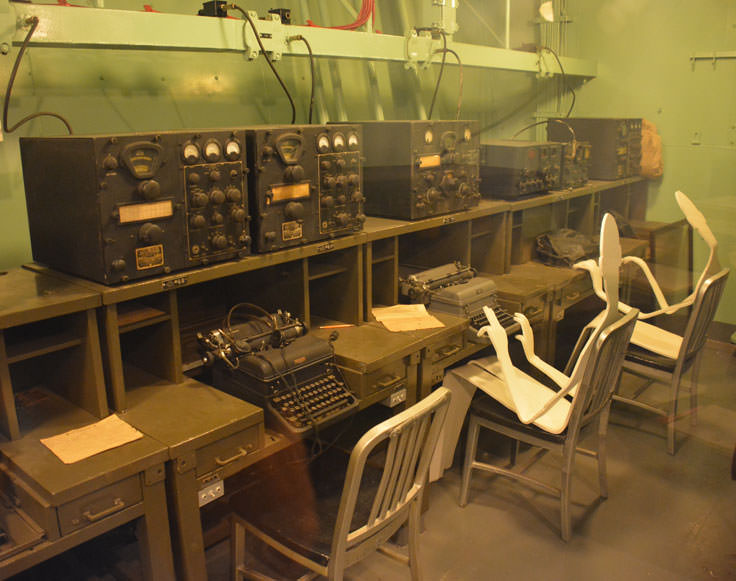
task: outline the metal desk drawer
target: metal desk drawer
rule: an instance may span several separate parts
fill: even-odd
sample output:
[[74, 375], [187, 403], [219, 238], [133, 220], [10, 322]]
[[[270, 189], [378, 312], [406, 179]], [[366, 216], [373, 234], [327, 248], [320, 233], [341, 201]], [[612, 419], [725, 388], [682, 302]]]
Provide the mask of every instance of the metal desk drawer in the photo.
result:
[[236, 470], [238, 469], [238, 463], [242, 463], [248, 455], [261, 449], [264, 445], [264, 424], [259, 423], [221, 439], [215, 441], [196, 450], [196, 475], [199, 477], [225, 467]]
[[65, 535], [99, 521], [126, 508], [133, 506], [142, 501], [143, 494], [140, 475], [135, 475], [69, 502], [58, 507], [58, 514], [61, 534]]

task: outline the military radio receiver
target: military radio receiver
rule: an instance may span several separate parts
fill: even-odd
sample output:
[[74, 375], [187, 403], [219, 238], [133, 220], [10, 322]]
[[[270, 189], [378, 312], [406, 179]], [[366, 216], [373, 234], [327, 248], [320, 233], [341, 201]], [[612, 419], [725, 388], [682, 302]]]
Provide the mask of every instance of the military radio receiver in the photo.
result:
[[411, 220], [460, 211], [479, 204], [479, 125], [478, 121], [370, 121], [363, 123], [365, 160], [364, 169], [367, 214], [391, 218]]
[[562, 144], [552, 142], [538, 142], [518, 140], [495, 140], [481, 145], [480, 175], [481, 179], [481, 191], [484, 197], [507, 199], [513, 199], [529, 195], [538, 195], [560, 186], [562, 159]]
[[240, 130], [207, 130], [43, 138], [20, 138], [20, 145], [33, 257], [37, 261], [59, 270], [107, 284], [118, 283], [250, 254], [249, 215], [245, 192], [245, 133]]
[[267, 252], [353, 233], [362, 229], [364, 221], [361, 162], [362, 133], [359, 125], [307, 125], [269, 126], [246, 128], [246, 136], [249, 165], [252, 169], [249, 179], [249, 195], [253, 218], [254, 247], [257, 252]]
[[640, 175], [641, 167], [641, 118], [589, 118], [579, 117], [559, 119], [560, 123], [549, 123], [547, 127], [549, 140], [568, 141], [570, 137], [570, 131], [565, 125], [571, 128], [577, 140], [588, 141], [591, 145], [591, 156], [589, 174], [590, 179], [611, 180]]

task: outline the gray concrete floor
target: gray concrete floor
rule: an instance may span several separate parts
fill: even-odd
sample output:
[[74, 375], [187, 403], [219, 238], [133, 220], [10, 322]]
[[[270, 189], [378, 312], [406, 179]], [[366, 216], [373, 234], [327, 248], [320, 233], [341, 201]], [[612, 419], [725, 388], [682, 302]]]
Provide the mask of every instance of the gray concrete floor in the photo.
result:
[[[616, 403], [609, 428], [609, 499], [599, 500], [595, 460], [578, 456], [573, 483], [573, 537], [567, 544], [559, 538], [559, 508], [556, 500], [506, 479], [475, 472], [467, 508], [458, 507], [459, 463], [430, 488], [430, 507], [424, 516], [425, 529], [421, 536], [421, 560], [426, 580], [545, 579], [617, 580], [621, 579], [674, 580], [736, 579], [736, 481], [731, 480], [731, 461], [736, 443], [736, 356], [730, 346], [710, 344], [704, 355], [700, 381], [700, 397], [697, 426], [691, 426], [687, 417], [678, 422], [677, 455], [666, 454], [663, 420]], [[348, 580], [385, 581], [410, 579], [408, 568], [379, 553], [348, 569]], [[228, 557], [226, 544], [210, 549], [211, 579], [226, 579], [223, 566]], [[554, 481], [559, 473], [557, 458], [549, 454], [532, 468], [531, 474]], [[503, 447], [491, 441], [491, 448], [496, 452]]]

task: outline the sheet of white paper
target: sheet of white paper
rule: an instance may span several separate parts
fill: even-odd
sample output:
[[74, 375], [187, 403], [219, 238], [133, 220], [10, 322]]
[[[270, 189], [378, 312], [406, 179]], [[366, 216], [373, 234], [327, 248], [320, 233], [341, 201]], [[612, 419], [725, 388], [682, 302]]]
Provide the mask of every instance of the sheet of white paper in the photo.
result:
[[39, 440], [63, 462], [67, 464], [73, 463], [110, 449], [115, 448], [143, 437], [144, 435], [114, 414], [95, 423], [54, 436]]
[[395, 305], [390, 307], [374, 308], [372, 311], [377, 320], [383, 324], [388, 330], [396, 332], [438, 328], [446, 326], [439, 319], [429, 314], [423, 304], [411, 304], [407, 305]]

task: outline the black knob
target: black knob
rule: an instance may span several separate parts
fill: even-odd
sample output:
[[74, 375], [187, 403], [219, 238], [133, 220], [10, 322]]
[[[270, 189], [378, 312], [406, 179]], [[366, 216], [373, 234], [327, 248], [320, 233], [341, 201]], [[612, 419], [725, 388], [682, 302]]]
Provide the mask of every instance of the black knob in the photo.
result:
[[161, 239], [163, 234], [163, 230], [158, 225], [151, 223], [144, 223], [139, 230], [139, 238], [142, 242], [150, 244], [159, 242]]
[[323, 179], [323, 186], [328, 189], [331, 189], [335, 187], [335, 178], [331, 176], [325, 176]]
[[348, 176], [348, 183], [352, 186], [358, 186], [360, 182], [360, 178], [358, 174], [353, 173]]
[[323, 160], [320, 162], [320, 166], [322, 170], [326, 170], [325, 171], [330, 169], [332, 164], [331, 163], [329, 160]]
[[247, 219], [247, 214], [244, 209], [240, 208], [234, 208], [231, 213], [231, 217], [233, 221], [238, 222], [243, 222]]
[[216, 225], [220, 225], [224, 222], [224, 218], [222, 214], [219, 212], [213, 212], [211, 216], [211, 222]]
[[207, 205], [209, 199], [207, 195], [202, 192], [197, 192], [192, 195], [192, 207], [203, 207]]
[[345, 226], [349, 223], [350, 219], [350, 217], [347, 213], [341, 212], [335, 216], [335, 220], [337, 224], [341, 226]]
[[356, 203], [360, 203], [366, 200], [365, 199], [365, 198], [360, 191], [356, 191], [352, 194], [351, 198], [352, 202]]
[[237, 203], [241, 201], [242, 197], [240, 190], [234, 187], [231, 187], [226, 190], [226, 196], [229, 202]]
[[138, 191], [145, 199], [150, 200], [154, 200], [159, 197], [161, 192], [160, 185], [157, 181], [153, 180], [146, 180], [138, 184]]
[[270, 231], [264, 233], [264, 239], [266, 243], [273, 243], [273, 242], [276, 238], [276, 233], [272, 231]]
[[221, 172], [218, 170], [212, 170], [209, 174], [209, 179], [214, 182], [220, 181], [220, 180], [222, 176]]
[[328, 196], [322, 196], [321, 199], [321, 205], [326, 208], [330, 208], [334, 206], [335, 202], [335, 201], [333, 197], [333, 196], [326, 195]]
[[124, 271], [126, 268], [127, 264], [125, 260], [121, 258], [112, 261], [111, 265], [113, 270], [120, 272]]
[[427, 190], [425, 194], [425, 198], [427, 203], [433, 203], [437, 201], [442, 197], [442, 193], [437, 187], [432, 187]]
[[339, 195], [337, 198], [337, 203], [341, 205], [345, 204], [347, 200], [346, 196], [344, 195]]
[[366, 219], [366, 215], [362, 213], [360, 213], [356, 215], [356, 219], [360, 224], [364, 223]]
[[222, 204], [225, 200], [225, 195], [222, 190], [215, 188], [210, 193], [210, 201], [214, 204]]
[[336, 183], [338, 188], [344, 188], [347, 184], [347, 177], [343, 175], [341, 175], [336, 178]]
[[452, 175], [448, 174], [443, 177], [441, 181], [440, 186], [443, 190], [449, 190], [454, 189], [457, 185], [457, 180]]
[[206, 218], [202, 215], [198, 214], [191, 217], [190, 222], [190, 226], [193, 228], [201, 228], [205, 227], [207, 223]]
[[345, 159], [341, 158], [338, 158], [335, 163], [336, 163], [336, 167], [341, 170], [342, 170], [346, 167], [346, 163]]
[[304, 168], [299, 164], [287, 167], [284, 174], [286, 181], [290, 181], [295, 182], [301, 181], [304, 177]]
[[265, 145], [262, 150], [262, 154], [264, 159], [268, 159], [273, 156], [274, 151], [273, 147], [269, 146], [270, 145]]
[[107, 171], [118, 169], [118, 162], [116, 158], [111, 154], [107, 154], [102, 163], [104, 169], [109, 170]]
[[217, 249], [222, 250], [228, 246], [228, 242], [226, 237], [221, 234], [217, 234], [212, 239], [212, 245]]
[[472, 195], [472, 187], [467, 183], [461, 183], [458, 189], [458, 194], [457, 192], [458, 197], [464, 197]]
[[201, 178], [200, 174], [193, 172], [188, 175], [188, 180], [189, 184], [194, 185], [200, 184]]
[[301, 203], [292, 201], [287, 204], [284, 209], [284, 214], [286, 218], [292, 220], [296, 220], [301, 219], [304, 215], [305, 208]]

